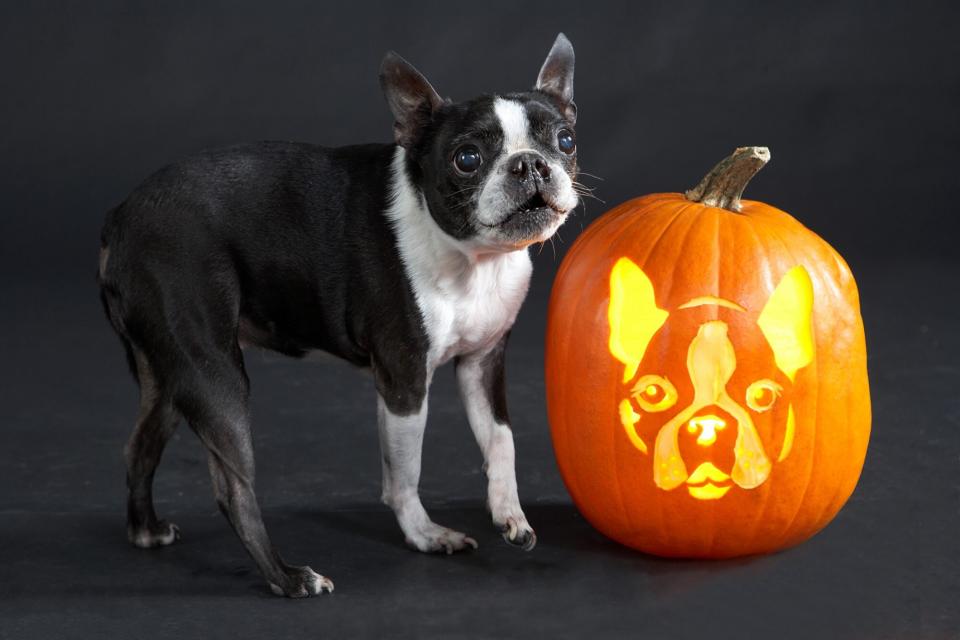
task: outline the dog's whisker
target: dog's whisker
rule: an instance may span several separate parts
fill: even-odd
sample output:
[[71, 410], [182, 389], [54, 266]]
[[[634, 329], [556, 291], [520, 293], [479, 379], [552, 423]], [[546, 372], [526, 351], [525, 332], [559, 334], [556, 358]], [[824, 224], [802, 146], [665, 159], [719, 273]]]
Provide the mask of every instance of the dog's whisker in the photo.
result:
[[583, 197], [590, 198], [597, 201], [605, 204], [605, 201], [592, 193], [593, 192], [587, 192], [576, 190], [574, 190], [577, 194]]
[[595, 174], [590, 173], [580, 170], [577, 171], [578, 175], [582, 175], [595, 179], [602, 181], [606, 180], [605, 179]]
[[479, 186], [469, 186], [456, 191], [450, 193], [449, 196], [459, 195], [465, 193], [481, 190], [482, 187], [478, 185]]

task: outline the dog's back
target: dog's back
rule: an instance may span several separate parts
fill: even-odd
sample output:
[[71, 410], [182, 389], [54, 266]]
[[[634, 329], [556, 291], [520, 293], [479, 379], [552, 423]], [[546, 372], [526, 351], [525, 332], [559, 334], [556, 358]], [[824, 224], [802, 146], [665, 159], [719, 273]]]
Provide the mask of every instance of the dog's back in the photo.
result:
[[[165, 320], [156, 314], [163, 307], [168, 319], [207, 324], [215, 318], [190, 318], [207, 313], [234, 319], [242, 340], [295, 356], [318, 347], [358, 364], [367, 364], [360, 327], [329, 326], [343, 320], [357, 290], [384, 284], [369, 277], [383, 261], [399, 261], [381, 213], [386, 205], [386, 193], [352, 189], [357, 174], [382, 173], [378, 180], [385, 184], [393, 145], [369, 145], [331, 149], [306, 144], [265, 142], [211, 150], [161, 169], [136, 188], [122, 204], [109, 212], [102, 231], [99, 281], [110, 321], [123, 339], [147, 342], [145, 325]], [[364, 321], [356, 315], [351, 320], [359, 325]], [[364, 237], [363, 244], [350, 239]]]

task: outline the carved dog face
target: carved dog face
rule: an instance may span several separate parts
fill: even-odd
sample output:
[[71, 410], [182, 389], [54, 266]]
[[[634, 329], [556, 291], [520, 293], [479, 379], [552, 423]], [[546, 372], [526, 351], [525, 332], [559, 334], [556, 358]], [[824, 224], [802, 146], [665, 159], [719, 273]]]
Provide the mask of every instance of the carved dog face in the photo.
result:
[[[711, 295], [698, 296], [669, 311], [657, 307], [655, 289], [647, 275], [628, 258], [620, 258], [611, 272], [608, 317], [610, 329], [609, 350], [624, 366], [625, 396], [618, 405], [620, 419], [633, 446], [649, 456], [647, 442], [653, 438], [653, 479], [657, 487], [669, 491], [685, 484], [690, 496], [703, 500], [722, 498], [734, 485], [751, 490], [767, 480], [773, 464], [757, 428], [761, 421], [778, 419], [766, 433], [782, 434], [778, 463], [788, 457], [794, 436], [793, 384], [797, 372], [811, 363], [814, 356], [812, 326], [812, 283], [806, 270], [798, 265], [785, 274], [761, 310], [747, 309], [736, 302]], [[673, 361], [685, 355], [685, 369]], [[685, 376], [668, 375], [667, 370], [685, 372]], [[750, 322], [743, 322], [742, 314], [748, 314]]]

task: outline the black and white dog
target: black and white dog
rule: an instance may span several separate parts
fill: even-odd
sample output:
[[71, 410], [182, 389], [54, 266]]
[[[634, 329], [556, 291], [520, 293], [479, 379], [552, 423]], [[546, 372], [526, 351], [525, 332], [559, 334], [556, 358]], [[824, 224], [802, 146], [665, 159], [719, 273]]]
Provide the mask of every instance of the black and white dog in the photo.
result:
[[394, 510], [407, 543], [424, 552], [451, 552], [478, 545], [470, 537], [432, 522], [417, 496], [428, 391], [434, 370], [452, 358], [469, 420], [484, 457], [492, 519], [508, 542], [530, 550], [537, 540], [519, 504], [504, 386], [504, 351], [508, 334], [528, 287], [532, 265], [526, 247], [548, 239], [577, 205], [573, 47], [564, 35], [558, 35], [532, 91], [481, 97], [457, 104], [442, 98], [421, 74], [395, 53], [388, 53], [379, 77], [394, 118], [394, 143], [328, 148], [308, 144], [265, 142], [209, 151], [159, 170], [108, 215], [102, 233], [98, 278], [107, 315], [122, 340], [141, 391], [139, 417], [125, 450], [128, 472], [128, 539], [144, 548], [171, 544], [180, 536], [176, 525], [157, 519], [152, 500], [152, 480], [165, 445], [182, 416], [209, 450], [209, 467], [218, 504], [275, 593], [299, 598], [333, 590], [333, 582], [308, 568], [286, 565], [271, 545], [254, 492], [254, 466], [243, 345], [255, 345], [295, 356], [319, 349], [371, 370], [376, 384], [384, 502]]

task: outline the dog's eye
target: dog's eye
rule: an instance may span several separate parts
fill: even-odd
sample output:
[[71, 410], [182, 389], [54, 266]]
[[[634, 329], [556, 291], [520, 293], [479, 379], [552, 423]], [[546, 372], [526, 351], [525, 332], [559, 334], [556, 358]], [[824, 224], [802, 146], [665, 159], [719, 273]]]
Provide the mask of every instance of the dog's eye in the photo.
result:
[[461, 173], [470, 174], [478, 170], [483, 161], [479, 150], [476, 146], [467, 144], [458, 148], [454, 154], [453, 161], [455, 166]]
[[769, 410], [773, 405], [782, 392], [782, 387], [774, 381], [767, 379], [761, 379], [751, 384], [746, 391], [746, 404], [753, 410], [757, 412], [763, 412]]
[[675, 387], [664, 377], [652, 374], [642, 376], [632, 388], [632, 395], [642, 409], [648, 412], [656, 412], [663, 411], [674, 405], [677, 399], [677, 393]]
[[576, 143], [572, 132], [567, 129], [561, 129], [557, 135], [557, 141], [558, 147], [564, 154], [572, 154], [576, 149]]

